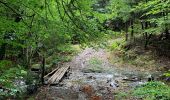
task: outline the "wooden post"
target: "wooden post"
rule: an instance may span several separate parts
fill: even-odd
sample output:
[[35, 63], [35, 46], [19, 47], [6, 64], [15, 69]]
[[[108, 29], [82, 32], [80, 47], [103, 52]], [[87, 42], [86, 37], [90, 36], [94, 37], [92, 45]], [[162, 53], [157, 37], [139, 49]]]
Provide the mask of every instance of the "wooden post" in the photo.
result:
[[41, 69], [41, 80], [42, 84], [44, 84], [44, 80], [45, 70], [45, 57], [43, 56]]
[[7, 43], [3, 43], [0, 48], [0, 60], [3, 60], [5, 58], [6, 48]]
[[125, 37], [125, 41], [128, 41], [128, 26], [126, 21], [125, 23], [125, 32], [126, 30]]
[[130, 21], [131, 25], [131, 42], [133, 40], [134, 36], [134, 24], [133, 20]]

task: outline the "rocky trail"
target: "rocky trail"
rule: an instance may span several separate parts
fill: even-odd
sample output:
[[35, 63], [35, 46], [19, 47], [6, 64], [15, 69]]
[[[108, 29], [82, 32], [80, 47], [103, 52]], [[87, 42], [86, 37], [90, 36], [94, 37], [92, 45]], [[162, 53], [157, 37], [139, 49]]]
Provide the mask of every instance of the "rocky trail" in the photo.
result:
[[38, 94], [37, 99], [42, 100], [115, 100], [115, 96], [118, 92], [123, 91], [121, 92], [126, 92], [135, 87], [141, 84], [144, 84], [148, 79], [148, 75], [153, 74], [153, 73], [137, 71], [133, 69], [125, 68], [120, 68], [109, 62], [109, 52], [103, 49], [100, 49], [96, 50], [92, 48], [86, 48], [76, 56], [73, 58], [71, 62], [65, 63], [70, 66], [71, 69], [67, 76], [57, 85], [51, 86], [45, 89], [41, 89], [41, 90]]

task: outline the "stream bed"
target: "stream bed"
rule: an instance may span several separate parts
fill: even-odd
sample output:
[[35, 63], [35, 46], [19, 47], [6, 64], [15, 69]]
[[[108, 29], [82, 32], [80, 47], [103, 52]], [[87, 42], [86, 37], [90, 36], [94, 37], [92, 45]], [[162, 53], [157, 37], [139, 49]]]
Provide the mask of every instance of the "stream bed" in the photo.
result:
[[[138, 86], [146, 83], [151, 76], [155, 78], [161, 74], [160, 72], [153, 73], [149, 72], [144, 72], [138, 71], [131, 69], [120, 69], [111, 64], [110, 63], [107, 56], [107, 52], [106, 51], [102, 49], [98, 50], [97, 51], [91, 48], [88, 48], [84, 50], [74, 58], [71, 62], [67, 63], [71, 68], [69, 75], [62, 80], [58, 85], [48, 87], [48, 88], [45, 93], [45, 95], [40, 95], [39, 99], [44, 100], [48, 99], [49, 98], [53, 100], [114, 100], [114, 95], [121, 91], [124, 92], [130, 91], [132, 89]], [[84, 71], [86, 68], [86, 70], [90, 68], [98, 67], [102, 70], [97, 72], [93, 71]]]

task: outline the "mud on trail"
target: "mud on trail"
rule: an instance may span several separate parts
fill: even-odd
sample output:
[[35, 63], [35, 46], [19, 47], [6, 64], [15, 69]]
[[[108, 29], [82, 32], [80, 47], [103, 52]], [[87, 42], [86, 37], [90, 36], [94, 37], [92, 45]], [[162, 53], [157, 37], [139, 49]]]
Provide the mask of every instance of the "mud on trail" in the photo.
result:
[[69, 73], [69, 76], [65, 77], [59, 84], [55, 86], [51, 86], [48, 88], [44, 90], [43, 88], [38, 94], [37, 99], [42, 100], [115, 100], [115, 96], [118, 92], [122, 91], [126, 92], [135, 87], [146, 82], [147, 82], [147, 77], [150, 73], [145, 71], [145, 72], [138, 71], [133, 69], [125, 68], [120, 68], [109, 62], [109, 52], [103, 49], [99, 49], [97, 50], [90, 48], [86, 48], [76, 56], [73, 58], [71, 62], [65, 63], [71, 67], [71, 69]]

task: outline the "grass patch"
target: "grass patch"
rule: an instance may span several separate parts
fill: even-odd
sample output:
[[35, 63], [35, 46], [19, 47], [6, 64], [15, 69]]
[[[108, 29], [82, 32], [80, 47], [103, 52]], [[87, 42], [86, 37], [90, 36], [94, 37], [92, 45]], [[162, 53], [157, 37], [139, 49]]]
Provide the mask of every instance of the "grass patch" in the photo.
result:
[[83, 70], [84, 72], [88, 73], [92, 72], [99, 73], [103, 72], [104, 70], [102, 67], [102, 60], [101, 60], [97, 58], [93, 58], [91, 59], [90, 59], [88, 63], [88, 67]]
[[128, 96], [128, 93], [124, 92], [119, 92], [119, 93], [115, 95], [115, 100], [126, 100]]
[[109, 58], [110, 62], [117, 65], [117, 66], [121, 66], [120, 67], [125, 65], [130, 67], [137, 68], [140, 70], [146, 69], [146, 68], [150, 70], [158, 70], [162, 68], [163, 67], [161, 63], [160, 65], [160, 62], [156, 61], [158, 60], [154, 54], [149, 50], [145, 50], [142, 48], [137, 46], [130, 49], [131, 50], [126, 50], [122, 48], [118, 49], [112, 50]]
[[138, 98], [142, 98], [144, 100], [170, 100], [170, 88], [169, 86], [164, 84], [164, 83], [157, 81], [153, 82], [149, 82], [145, 84], [140, 86], [140, 87], [135, 88], [132, 94], [134, 96]]
[[157, 67], [157, 65], [156, 61], [151, 53], [148, 53], [150, 52], [140, 54], [136, 53], [137, 52], [133, 49], [126, 51], [122, 57], [122, 60], [125, 62], [129, 63], [129, 64], [137, 67], [150, 68], [154, 68], [156, 65]]

